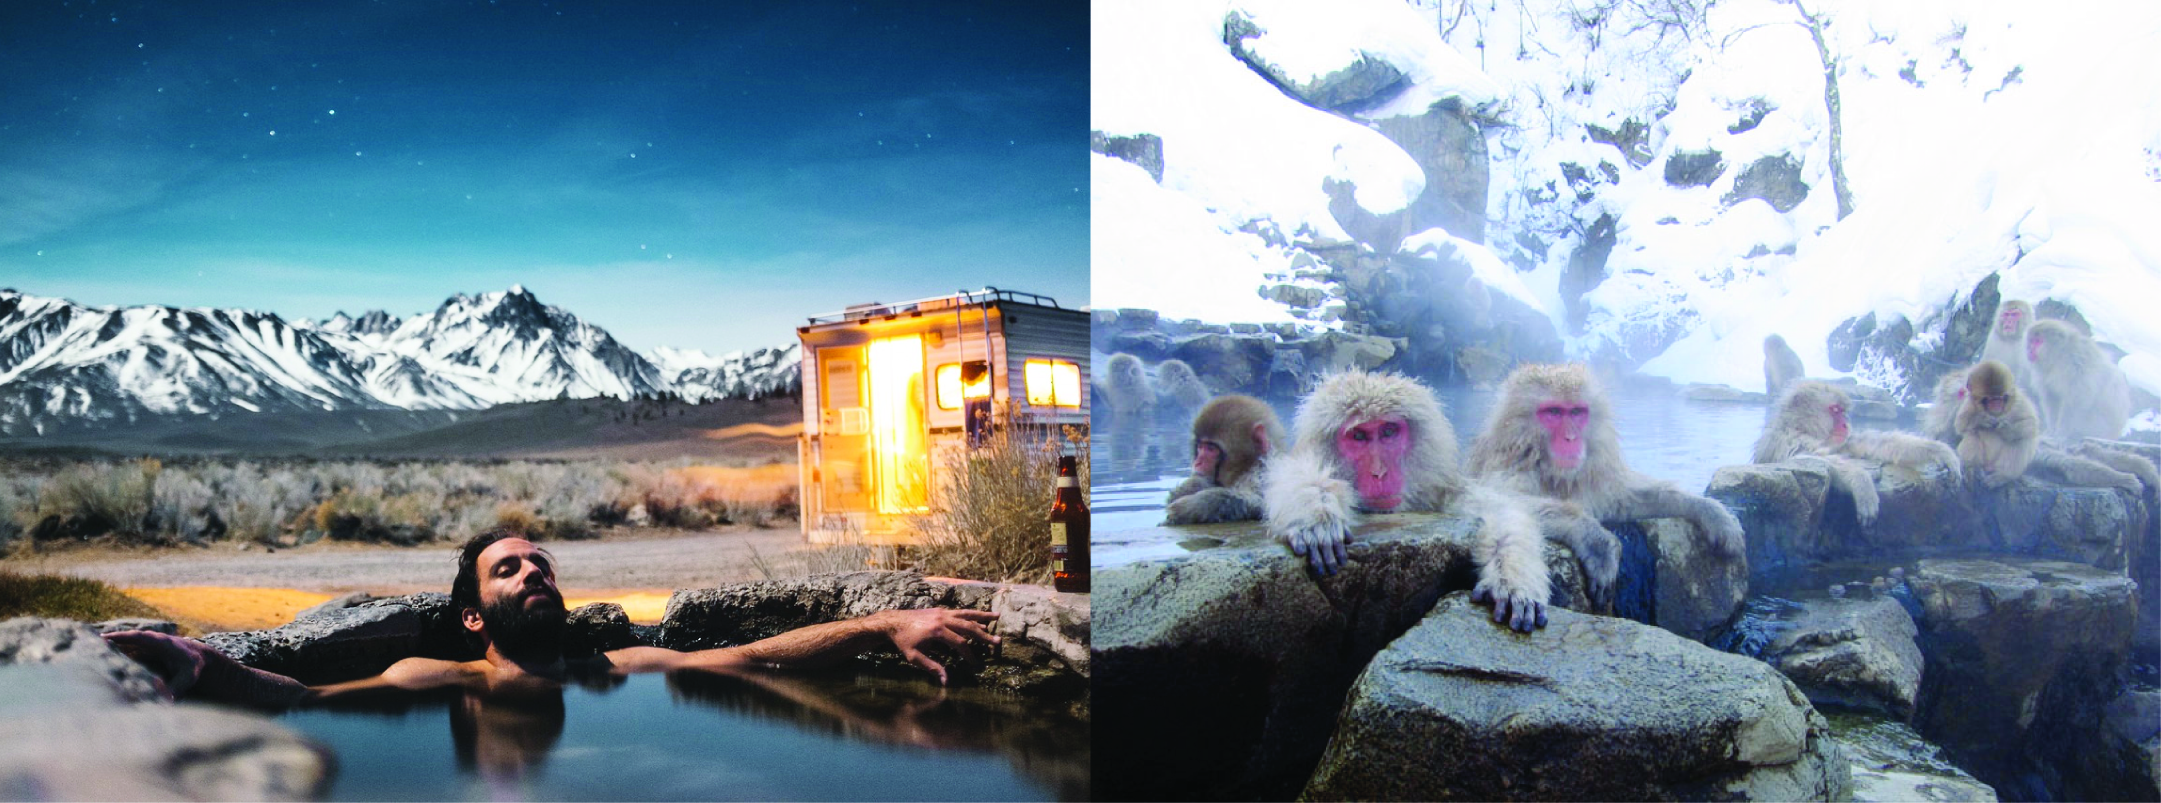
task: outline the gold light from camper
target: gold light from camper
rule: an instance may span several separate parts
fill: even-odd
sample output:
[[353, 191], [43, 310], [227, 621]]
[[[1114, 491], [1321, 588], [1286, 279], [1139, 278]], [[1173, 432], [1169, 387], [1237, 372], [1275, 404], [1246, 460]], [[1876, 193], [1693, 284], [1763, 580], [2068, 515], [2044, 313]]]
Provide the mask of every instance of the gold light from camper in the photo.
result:
[[885, 514], [915, 513], [928, 509], [928, 440], [923, 389], [924, 361], [922, 336], [908, 335], [874, 340], [868, 346], [871, 425], [876, 468], [875, 495], [878, 511]]
[[949, 410], [958, 409], [964, 399], [986, 398], [991, 395], [987, 368], [982, 361], [972, 361], [965, 366], [974, 369], [973, 379], [964, 379], [964, 363], [950, 363], [940, 366], [936, 372], [936, 381], [938, 390], [937, 401], [939, 408]]
[[1029, 404], [1039, 406], [1076, 407], [1080, 405], [1080, 376], [1077, 364], [1062, 360], [1046, 360], [1030, 359], [1023, 364]]

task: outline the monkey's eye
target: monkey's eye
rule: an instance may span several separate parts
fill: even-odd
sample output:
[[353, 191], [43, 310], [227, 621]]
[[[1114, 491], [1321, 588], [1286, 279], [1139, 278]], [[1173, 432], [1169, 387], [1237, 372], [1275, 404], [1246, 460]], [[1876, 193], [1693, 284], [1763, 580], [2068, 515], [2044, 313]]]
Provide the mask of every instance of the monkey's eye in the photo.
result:
[[1372, 439], [1370, 434], [1363, 428], [1351, 430], [1350, 436], [1351, 440], [1358, 442], [1367, 442]]
[[1589, 412], [1587, 406], [1578, 406], [1568, 409], [1568, 415], [1573, 418], [1587, 418]]
[[1393, 422], [1383, 424], [1380, 431], [1380, 438], [1390, 438], [1397, 437], [1401, 431], [1401, 425]]
[[1980, 400], [1984, 405], [1990, 404], [2007, 403], [2009, 397], [2008, 394], [2001, 394], [1982, 397]]

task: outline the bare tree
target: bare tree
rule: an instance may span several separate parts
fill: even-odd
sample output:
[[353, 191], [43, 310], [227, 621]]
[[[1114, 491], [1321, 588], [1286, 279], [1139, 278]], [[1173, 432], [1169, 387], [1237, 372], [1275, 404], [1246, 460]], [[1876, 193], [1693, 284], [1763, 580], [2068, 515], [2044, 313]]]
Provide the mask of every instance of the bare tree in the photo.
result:
[[[1815, 46], [1824, 74], [1824, 94], [1830, 129], [1829, 150], [1830, 169], [1838, 219], [1843, 220], [1853, 212], [1854, 205], [1849, 184], [1843, 170], [1843, 144], [1841, 104], [1837, 78], [1839, 61], [1831, 52], [1823, 31], [1829, 24], [1829, 20], [1812, 13], [1801, 0], [1784, 0], [1795, 8], [1801, 19], [1793, 23], [1807, 29]], [[1736, 31], [1725, 38], [1722, 45], [1729, 46], [1742, 35], [1766, 25], [1752, 25]]]

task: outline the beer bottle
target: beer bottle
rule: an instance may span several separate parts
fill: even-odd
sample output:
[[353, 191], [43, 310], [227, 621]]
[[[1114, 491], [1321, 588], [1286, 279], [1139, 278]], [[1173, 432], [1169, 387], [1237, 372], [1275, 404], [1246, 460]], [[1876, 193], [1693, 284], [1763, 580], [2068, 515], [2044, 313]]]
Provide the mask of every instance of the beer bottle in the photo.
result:
[[1090, 522], [1089, 512], [1078, 484], [1076, 456], [1060, 456], [1058, 462], [1056, 495], [1049, 516], [1051, 535], [1051, 562], [1054, 589], [1061, 592], [1088, 592], [1090, 583], [1089, 550]]

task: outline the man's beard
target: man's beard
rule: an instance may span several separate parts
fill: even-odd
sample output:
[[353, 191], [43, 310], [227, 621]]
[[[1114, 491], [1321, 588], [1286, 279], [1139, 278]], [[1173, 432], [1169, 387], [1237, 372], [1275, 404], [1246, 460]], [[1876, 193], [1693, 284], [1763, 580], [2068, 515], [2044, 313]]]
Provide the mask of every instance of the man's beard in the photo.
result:
[[566, 626], [566, 612], [559, 595], [545, 591], [549, 603], [529, 610], [524, 604], [528, 594], [500, 599], [480, 609], [486, 635], [499, 652], [513, 657], [551, 659], [560, 654], [562, 636]]

